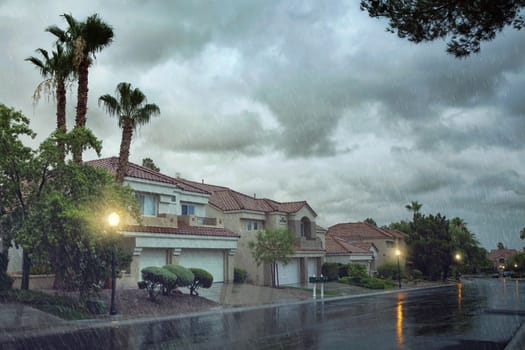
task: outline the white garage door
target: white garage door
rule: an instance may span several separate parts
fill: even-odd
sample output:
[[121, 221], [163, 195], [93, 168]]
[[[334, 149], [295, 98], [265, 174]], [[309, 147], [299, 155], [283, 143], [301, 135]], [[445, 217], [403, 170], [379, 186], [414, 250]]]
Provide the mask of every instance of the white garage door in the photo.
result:
[[140, 272], [143, 268], [151, 266], [156, 266], [161, 267], [167, 264], [166, 255], [166, 250], [164, 249], [144, 248], [141, 253], [140, 257], [139, 270], [139, 280], [142, 280], [142, 275]]
[[300, 270], [299, 263], [298, 259], [292, 259], [285, 266], [282, 262], [278, 262], [278, 271], [279, 285], [293, 284], [300, 283]]
[[211, 273], [213, 277], [213, 282], [224, 282], [224, 257], [222, 251], [204, 250], [187, 249], [183, 249], [180, 257], [179, 264], [185, 267], [190, 268], [200, 268], [205, 270]]
[[308, 264], [307, 268], [308, 272], [308, 277], [314, 276], [318, 276], [317, 271], [317, 259], [313, 258], [309, 258], [308, 260]]

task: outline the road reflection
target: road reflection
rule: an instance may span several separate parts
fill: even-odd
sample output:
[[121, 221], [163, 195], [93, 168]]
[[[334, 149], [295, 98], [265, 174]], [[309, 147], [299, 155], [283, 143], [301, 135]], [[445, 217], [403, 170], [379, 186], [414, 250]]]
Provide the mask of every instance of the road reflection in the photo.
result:
[[403, 323], [403, 306], [405, 294], [403, 293], [399, 293], [397, 297], [396, 316], [396, 342], [399, 350], [400, 349], [404, 349]]

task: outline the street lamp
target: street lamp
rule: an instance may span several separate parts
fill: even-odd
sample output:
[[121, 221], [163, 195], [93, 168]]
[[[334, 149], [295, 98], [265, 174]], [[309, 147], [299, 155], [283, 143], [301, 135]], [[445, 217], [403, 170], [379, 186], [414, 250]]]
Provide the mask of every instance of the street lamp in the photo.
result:
[[456, 273], [456, 277], [455, 275], [456, 281], [458, 281], [459, 283], [461, 274], [460, 271], [460, 265], [462, 257], [460, 253], [456, 253], [455, 255], [455, 259], [457, 264]]
[[[116, 315], [117, 313], [115, 302], [116, 280], [115, 257], [115, 245], [113, 245], [112, 250], [111, 260], [112, 278], [110, 309], [110, 315]], [[113, 230], [116, 230], [116, 228], [119, 224], [120, 218], [118, 214], [113, 212], [108, 217], [108, 223]]]
[[397, 261], [398, 279], [398, 285], [400, 289], [401, 287], [401, 278], [400, 263], [400, 259], [401, 251], [398, 249], [396, 249], [395, 253], [397, 257]]

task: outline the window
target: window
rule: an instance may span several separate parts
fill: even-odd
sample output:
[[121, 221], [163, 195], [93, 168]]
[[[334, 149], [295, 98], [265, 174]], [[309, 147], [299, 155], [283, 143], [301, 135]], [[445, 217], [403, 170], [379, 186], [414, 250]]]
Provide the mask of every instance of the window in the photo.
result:
[[191, 204], [182, 204], [181, 207], [181, 215], [195, 215], [195, 206]]
[[136, 193], [135, 195], [140, 208], [140, 211], [142, 215], [147, 216], [157, 216], [157, 204], [158, 200], [156, 195], [143, 193]]
[[300, 231], [301, 237], [304, 237], [308, 239], [311, 238], [312, 234], [311, 233], [311, 225], [310, 221], [307, 217], [303, 217], [301, 220], [300, 225]]
[[246, 230], [250, 231], [255, 230], [260, 230], [264, 229], [263, 224], [263, 222], [259, 221], [247, 221], [246, 224]]

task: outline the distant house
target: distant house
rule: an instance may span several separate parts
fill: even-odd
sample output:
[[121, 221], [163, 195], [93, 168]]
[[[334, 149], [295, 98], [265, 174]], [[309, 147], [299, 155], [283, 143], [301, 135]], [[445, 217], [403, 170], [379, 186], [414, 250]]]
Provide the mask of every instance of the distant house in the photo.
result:
[[[124, 183], [131, 187], [138, 201], [144, 225], [129, 222], [122, 227], [120, 232], [125, 238], [125, 244], [133, 253], [133, 260], [125, 280], [134, 285], [141, 277], [141, 269], [148, 266], [161, 266], [172, 263], [190, 267], [204, 268], [214, 276], [214, 282], [233, 281], [234, 258], [240, 235], [225, 228], [221, 218], [206, 216], [206, 209], [210, 197], [210, 193], [181, 182], [176, 179], [133, 163], [129, 163], [125, 173]], [[85, 162], [92, 166], [107, 169], [112, 175], [116, 173], [118, 158], [114, 157]]]
[[503, 271], [508, 268], [508, 259], [517, 254], [518, 254], [518, 251], [514, 249], [508, 249], [504, 248], [502, 249], [494, 249], [489, 252], [487, 256], [489, 260], [493, 263], [495, 269], [500, 270], [498, 271]]
[[249, 279], [254, 283], [261, 285], [271, 285], [271, 275], [269, 266], [257, 266], [247, 243], [254, 240], [258, 231], [268, 229], [287, 229], [295, 235], [294, 252], [288, 264], [278, 263], [278, 281], [281, 285], [307, 282], [308, 276], [320, 274], [321, 266], [325, 254], [321, 239], [317, 234], [317, 227], [315, 221], [317, 215], [306, 201], [292, 202], [280, 202], [270, 199], [243, 194], [226, 187], [206, 184], [182, 179], [178, 179], [178, 181], [211, 194], [206, 209], [206, 215], [218, 218], [223, 221], [225, 228], [239, 234], [240, 238], [235, 256], [235, 266], [247, 270]]
[[375, 261], [378, 251], [373, 243], [365, 242], [358, 242], [350, 243], [343, 238], [332, 235], [327, 235], [325, 240], [326, 244], [326, 254], [325, 261], [344, 264], [355, 263], [366, 266], [368, 273], [371, 274], [375, 271]]
[[[399, 250], [401, 254], [399, 257], [401, 263], [404, 264], [406, 257], [406, 244], [405, 242], [406, 234], [396, 230], [381, 228], [365, 222], [357, 222], [355, 223], [342, 223], [334, 225], [328, 228], [326, 235], [326, 241], [330, 239], [335, 243], [345, 242], [345, 244], [360, 248], [366, 249], [368, 243], [369, 251], [375, 254], [373, 261], [370, 262], [370, 271], [374, 272], [378, 267], [386, 262], [397, 262], [396, 250]], [[327, 244], [327, 257], [330, 256]]]

